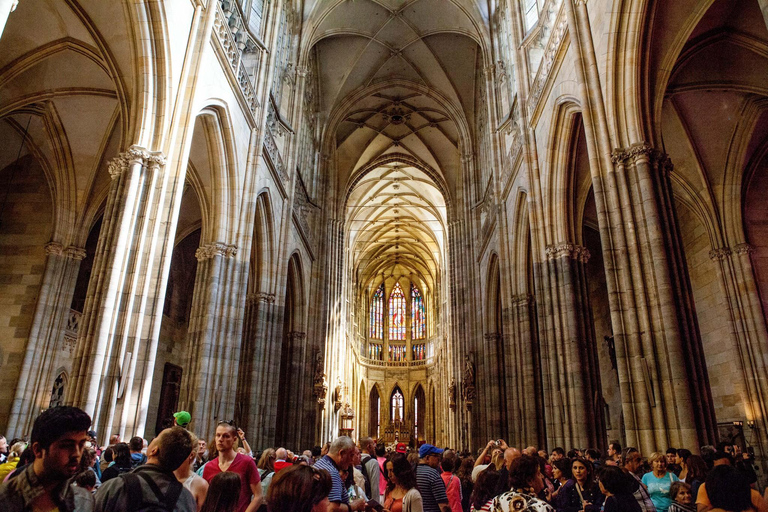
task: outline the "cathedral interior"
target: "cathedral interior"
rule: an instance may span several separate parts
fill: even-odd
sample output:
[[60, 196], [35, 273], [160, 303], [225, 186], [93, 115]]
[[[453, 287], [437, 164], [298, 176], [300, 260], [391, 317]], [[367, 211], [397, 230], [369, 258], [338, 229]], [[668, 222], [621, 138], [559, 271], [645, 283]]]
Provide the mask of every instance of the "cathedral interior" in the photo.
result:
[[768, 208], [762, 198], [768, 186], [768, 0], [0, 0], [0, 431], [9, 437], [27, 434], [40, 411], [65, 403], [88, 411], [99, 434], [154, 436], [178, 409], [192, 413], [192, 431], [209, 438], [218, 420], [235, 420], [256, 448], [280, 445], [302, 450], [344, 434], [473, 450], [499, 437], [516, 446], [604, 448], [612, 438], [648, 453], [672, 446], [692, 449], [726, 439], [768, 456]]

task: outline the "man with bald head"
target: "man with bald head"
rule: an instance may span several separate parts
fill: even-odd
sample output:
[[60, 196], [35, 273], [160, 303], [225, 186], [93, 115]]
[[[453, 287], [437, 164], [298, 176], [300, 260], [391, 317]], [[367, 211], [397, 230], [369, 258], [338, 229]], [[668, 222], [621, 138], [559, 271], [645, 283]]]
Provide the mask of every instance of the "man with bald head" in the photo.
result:
[[502, 467], [499, 471], [499, 478], [496, 491], [496, 495], [506, 492], [510, 490], [509, 477], [509, 469], [515, 459], [519, 458], [523, 454], [517, 448], [511, 447], [507, 447], [504, 452], [504, 463]]

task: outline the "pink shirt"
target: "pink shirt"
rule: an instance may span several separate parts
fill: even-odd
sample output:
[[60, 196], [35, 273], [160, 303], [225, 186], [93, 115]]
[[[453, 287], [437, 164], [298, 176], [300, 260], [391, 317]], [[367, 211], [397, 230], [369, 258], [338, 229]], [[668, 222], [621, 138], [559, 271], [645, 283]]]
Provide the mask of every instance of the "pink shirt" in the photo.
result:
[[385, 465], [387, 459], [384, 457], [376, 457], [380, 467], [380, 471], [379, 494], [384, 496], [386, 489]]
[[[253, 458], [238, 453], [233, 461], [230, 465], [227, 471], [235, 473], [240, 476], [241, 484], [240, 495], [237, 508], [238, 512], [244, 512], [249, 505], [253, 494], [250, 485], [255, 485], [260, 483], [260, 475]], [[217, 458], [204, 465], [203, 477], [209, 484], [215, 475], [221, 473]]]
[[461, 484], [459, 478], [449, 472], [442, 472], [441, 475], [446, 487], [446, 492], [449, 502], [452, 511], [458, 511], [462, 510], [462, 501]]

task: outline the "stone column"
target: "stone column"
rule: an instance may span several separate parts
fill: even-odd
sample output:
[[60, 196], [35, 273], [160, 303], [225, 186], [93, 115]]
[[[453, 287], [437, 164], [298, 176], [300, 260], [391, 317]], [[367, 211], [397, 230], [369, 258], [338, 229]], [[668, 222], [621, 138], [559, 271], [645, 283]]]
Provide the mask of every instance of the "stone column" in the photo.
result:
[[740, 356], [736, 358], [741, 370], [739, 375], [733, 375], [732, 385], [738, 389], [743, 399], [746, 420], [745, 429], [755, 429], [752, 443], [760, 447], [758, 457], [766, 458], [765, 450], [768, 446], [768, 370], [763, 354], [768, 344], [768, 333], [755, 280], [750, 254], [754, 251], [748, 243], [738, 243], [732, 250], [726, 246], [710, 251], [710, 258], [715, 262], [730, 315], [733, 351]]
[[33, 421], [43, 408], [47, 408], [50, 390], [53, 379], [52, 373], [56, 350], [62, 342], [81, 260], [86, 256], [85, 249], [74, 247], [66, 247], [56, 242], [51, 242], [45, 246], [47, 257], [45, 270], [19, 380], [11, 409], [6, 436], [9, 438], [30, 433]]
[[600, 387], [597, 356], [585, 277], [585, 264], [590, 256], [586, 248], [566, 242], [546, 246], [546, 262], [536, 264], [542, 266], [540, 274], [545, 275], [542, 308], [538, 311], [540, 320], [541, 352], [548, 446], [591, 446], [602, 448], [605, 444], [605, 433], [602, 410], [599, 406]]
[[[612, 262], [610, 268], [606, 257], [606, 270], [618, 276], [618, 289], [612, 290], [612, 315], [618, 318], [613, 322], [627, 442], [646, 452], [662, 446], [696, 446], [713, 443], [717, 439], [716, 424], [701, 341], [693, 309], [692, 297], [673, 200], [669, 175], [671, 164], [666, 155], [643, 143], [612, 153], [616, 170], [611, 175], [610, 190], [618, 193], [618, 197], [607, 197], [611, 231], [621, 231], [622, 239], [605, 251]], [[624, 219], [643, 219], [638, 225], [625, 229]], [[626, 251], [621, 250], [621, 242], [626, 243]]]
[[[267, 446], [273, 442], [276, 411], [274, 406], [271, 410], [265, 405], [272, 402], [270, 398], [274, 393], [274, 376], [278, 375], [280, 359], [279, 346], [274, 341], [272, 320], [275, 316], [274, 310], [275, 294], [258, 292], [247, 295], [244, 323], [238, 390], [239, 395], [240, 413], [236, 418], [256, 446]], [[272, 425], [272, 434], [268, 430], [267, 425]]]
[[184, 374], [180, 405], [192, 414], [194, 432], [206, 439], [214, 432], [216, 421], [234, 419], [237, 370], [240, 360], [240, 318], [239, 281], [241, 262], [237, 260], [237, 246], [219, 242], [201, 246], [195, 253], [198, 262], [187, 343], [189, 357]]
[[183, 185], [184, 176], [169, 176], [165, 169], [164, 154], [133, 146], [110, 162], [109, 171], [112, 179], [98, 245], [73, 366], [74, 388], [68, 402], [83, 409], [91, 415], [96, 429], [105, 432], [113, 432], [113, 422], [119, 422], [121, 436], [127, 432], [142, 435], [146, 424], [162, 311], [162, 306], [172, 247], [172, 218], [178, 196], [176, 188]]
[[536, 310], [534, 297], [528, 293], [513, 297], [511, 312], [511, 333], [508, 337], [506, 364], [508, 422], [508, 430], [505, 434], [510, 446], [546, 446], [543, 397], [541, 391], [541, 364], [536, 325]]

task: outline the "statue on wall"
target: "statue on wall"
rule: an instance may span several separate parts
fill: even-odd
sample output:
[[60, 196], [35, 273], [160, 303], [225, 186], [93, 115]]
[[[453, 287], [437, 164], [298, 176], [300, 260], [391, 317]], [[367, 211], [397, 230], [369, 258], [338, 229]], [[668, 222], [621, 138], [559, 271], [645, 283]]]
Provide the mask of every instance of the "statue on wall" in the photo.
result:
[[449, 408], [454, 411], [456, 407], [456, 382], [455, 378], [452, 378], [448, 387], [448, 392]]
[[474, 365], [471, 361], [469, 355], [465, 355], [465, 363], [463, 387], [462, 394], [468, 411], [471, 411], [473, 402], [476, 396], [475, 381], [475, 369]]
[[316, 355], [314, 376], [313, 389], [314, 395], [322, 410], [324, 409], [328, 387], [326, 376], [324, 370], [323, 357], [319, 350]]

